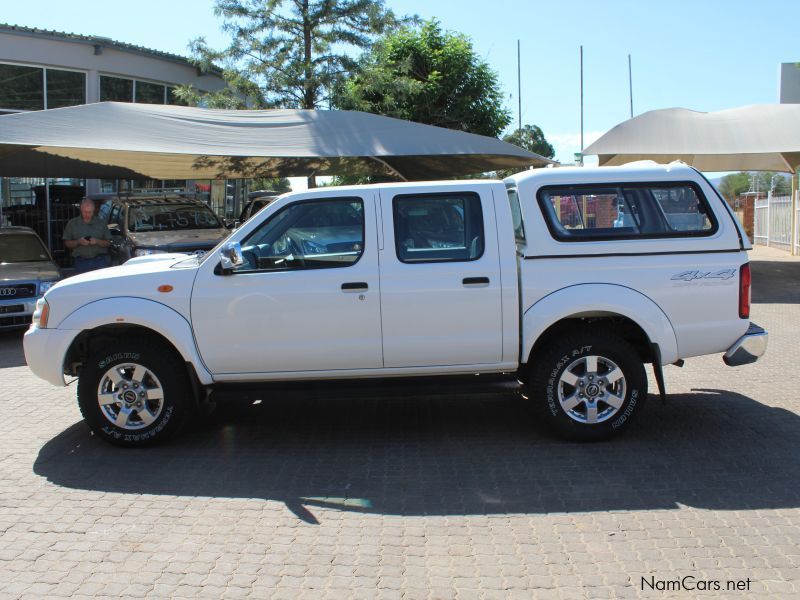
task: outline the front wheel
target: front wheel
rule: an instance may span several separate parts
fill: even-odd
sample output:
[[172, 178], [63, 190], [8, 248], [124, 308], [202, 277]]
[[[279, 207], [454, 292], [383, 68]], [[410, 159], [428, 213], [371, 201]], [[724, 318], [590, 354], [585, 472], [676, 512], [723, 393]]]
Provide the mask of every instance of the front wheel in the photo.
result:
[[642, 359], [629, 344], [609, 331], [599, 330], [583, 333], [576, 331], [554, 340], [534, 357], [535, 362], [531, 367], [528, 390], [535, 408], [548, 427], [563, 437], [577, 441], [593, 441], [610, 438], [624, 430], [641, 410], [647, 396], [647, 379]]
[[91, 352], [80, 373], [78, 385], [78, 403], [84, 419], [95, 434], [107, 441], [121, 446], [138, 447], [166, 440], [179, 430], [185, 418], [190, 401], [190, 390], [185, 367], [171, 349], [151, 340], [135, 338], [104, 344]]

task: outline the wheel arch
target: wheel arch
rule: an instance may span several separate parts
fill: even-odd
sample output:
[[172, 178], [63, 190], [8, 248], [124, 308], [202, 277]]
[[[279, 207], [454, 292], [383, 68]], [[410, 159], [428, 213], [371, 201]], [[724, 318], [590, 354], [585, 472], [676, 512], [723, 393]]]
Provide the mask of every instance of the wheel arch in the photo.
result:
[[555, 291], [529, 307], [523, 314], [521, 359], [526, 370], [532, 364], [538, 351], [555, 337], [578, 328], [588, 326], [613, 326], [615, 331], [635, 348], [645, 362], [673, 363], [678, 359], [677, 340], [671, 323], [659, 306], [648, 297], [631, 288], [614, 284], [580, 284]]
[[69, 346], [64, 358], [64, 371], [75, 375], [78, 365], [83, 361], [91, 345], [99, 340], [111, 339], [124, 335], [134, 335], [148, 337], [173, 349], [188, 366], [190, 378], [194, 377], [201, 385], [210, 385], [214, 380], [205, 366], [197, 350], [190, 324], [182, 315], [170, 307], [154, 301], [140, 298], [114, 298], [96, 301], [83, 306], [66, 317], [59, 326], [60, 329], [80, 330]]

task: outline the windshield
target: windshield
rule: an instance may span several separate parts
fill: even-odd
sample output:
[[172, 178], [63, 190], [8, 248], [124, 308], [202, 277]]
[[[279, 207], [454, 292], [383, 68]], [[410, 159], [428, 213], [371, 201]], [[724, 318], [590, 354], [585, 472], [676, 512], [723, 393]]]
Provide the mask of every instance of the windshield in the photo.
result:
[[30, 234], [5, 234], [0, 236], [0, 263], [11, 263], [28, 262], [49, 261], [50, 258], [47, 251], [36, 235]]
[[128, 213], [128, 228], [130, 232], [172, 231], [183, 230], [208, 229], [218, 229], [223, 227], [218, 218], [208, 207], [200, 205], [152, 204], [154, 205], [134, 206], [130, 207]]

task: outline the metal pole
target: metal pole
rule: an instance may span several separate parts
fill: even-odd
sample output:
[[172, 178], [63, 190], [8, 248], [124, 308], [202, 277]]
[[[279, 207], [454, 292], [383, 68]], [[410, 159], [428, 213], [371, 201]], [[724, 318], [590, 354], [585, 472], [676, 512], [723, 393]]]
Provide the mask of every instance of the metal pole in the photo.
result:
[[46, 210], [46, 216], [47, 238], [48, 248], [51, 253], [53, 252], [52, 244], [51, 221], [51, 210], [50, 187], [50, 179], [45, 177], [45, 188]]
[[521, 61], [520, 42], [519, 38], [517, 42], [518, 74], [518, 129], [521, 133], [522, 129], [522, 124], [521, 109], [522, 105], [521, 96]]
[[798, 172], [796, 168], [793, 171], [791, 181], [791, 234], [791, 244], [790, 251], [791, 255], [797, 255], [798, 246], [800, 241], [800, 233], [798, 230], [798, 222], [800, 215], [798, 215], [798, 193]]
[[634, 114], [633, 111], [633, 106], [632, 83], [632, 73], [631, 56], [632, 55], [628, 54], [629, 79], [629, 86], [630, 108], [630, 115], [632, 119]]
[[[767, 215], [766, 244], [768, 247], [771, 245], [770, 240], [771, 218], [771, 191], [767, 195], [767, 209], [766, 211]], [[756, 198], [758, 198], [758, 181], [756, 184]]]
[[581, 44], [580, 49], [580, 142], [581, 150], [580, 165], [583, 166], [584, 136], [584, 100], [583, 77], [583, 47]]

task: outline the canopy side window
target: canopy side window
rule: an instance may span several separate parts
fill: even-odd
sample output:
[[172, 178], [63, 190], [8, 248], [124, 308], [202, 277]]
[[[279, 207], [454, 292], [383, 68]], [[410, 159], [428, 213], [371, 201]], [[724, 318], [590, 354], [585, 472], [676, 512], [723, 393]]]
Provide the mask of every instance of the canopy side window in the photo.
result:
[[568, 186], [549, 186], [541, 188], [537, 194], [538, 200], [551, 234], [558, 240], [566, 241], [608, 240], [634, 238], [688, 237], [712, 235], [716, 230], [717, 224], [705, 198], [696, 184], [692, 182], [668, 182], [647, 184], [607, 184]]

